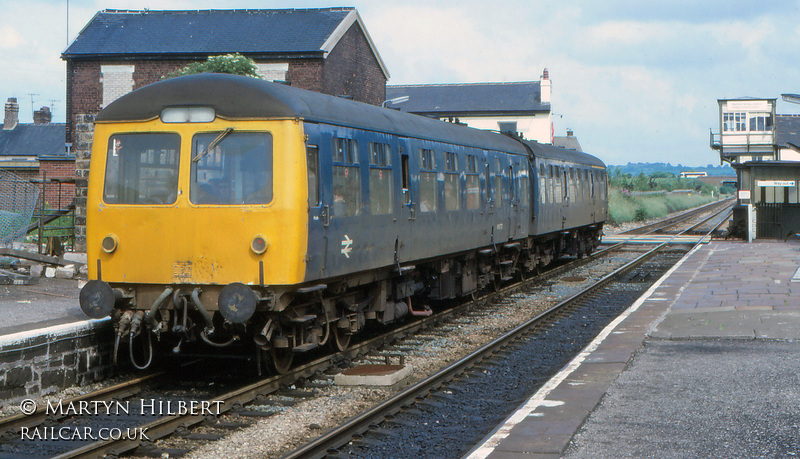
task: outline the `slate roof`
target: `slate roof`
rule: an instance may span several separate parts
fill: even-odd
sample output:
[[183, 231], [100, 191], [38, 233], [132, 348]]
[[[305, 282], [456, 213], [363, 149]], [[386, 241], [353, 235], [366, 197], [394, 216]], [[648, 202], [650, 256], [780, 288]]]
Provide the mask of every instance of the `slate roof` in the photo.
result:
[[517, 114], [529, 114], [533, 112], [550, 112], [550, 103], [541, 103], [541, 88], [539, 82], [510, 82], [506, 83], [444, 84], [420, 85], [386, 85], [386, 99], [392, 99], [403, 96], [409, 96], [409, 101], [396, 104], [387, 103], [387, 107], [397, 109], [401, 111], [423, 115], [448, 116]]
[[10, 130], [0, 130], [0, 158], [17, 157], [35, 157], [39, 158], [46, 157], [50, 158], [57, 157], [67, 159], [75, 159], [71, 156], [67, 157], [65, 150], [65, 139], [66, 123], [49, 123], [47, 124], [21, 124]]
[[800, 115], [776, 115], [776, 124], [775, 128], [776, 132], [776, 143], [781, 147], [787, 147], [789, 142], [796, 146], [800, 146]]
[[62, 55], [63, 59], [131, 58], [204, 57], [211, 55], [238, 52], [253, 58], [324, 58], [354, 22], [358, 22], [384, 72], [388, 74], [355, 8], [322, 8], [320, 9], [159, 11], [151, 10], [104, 10], [97, 13]]
[[553, 145], [559, 147], [564, 147], [562, 148], [578, 151], [583, 151], [578, 140], [574, 135], [569, 135], [567, 136], [557, 136], [553, 138]]

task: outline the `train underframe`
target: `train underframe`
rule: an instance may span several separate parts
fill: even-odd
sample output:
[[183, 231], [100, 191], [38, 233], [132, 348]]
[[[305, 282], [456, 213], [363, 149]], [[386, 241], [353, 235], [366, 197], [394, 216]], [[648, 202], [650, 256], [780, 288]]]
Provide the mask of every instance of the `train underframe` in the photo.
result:
[[156, 355], [188, 353], [198, 349], [248, 348], [258, 353], [259, 369], [265, 364], [278, 374], [289, 371], [295, 355], [325, 346], [341, 351], [348, 347], [352, 336], [371, 323], [382, 325], [393, 323], [408, 316], [426, 316], [432, 313], [430, 306], [439, 301], [462, 297], [486, 289], [498, 289], [505, 282], [532, 274], [561, 256], [581, 257], [592, 253], [601, 241], [602, 223], [576, 229], [497, 244], [471, 251], [421, 261], [412, 266], [398, 265], [320, 283], [293, 287], [248, 286], [238, 283], [221, 286], [176, 285], [166, 286], [94, 283], [87, 291], [88, 302], [109, 310], [116, 332], [115, 363], [121, 348], [127, 347], [131, 363], [139, 369], [148, 368]]

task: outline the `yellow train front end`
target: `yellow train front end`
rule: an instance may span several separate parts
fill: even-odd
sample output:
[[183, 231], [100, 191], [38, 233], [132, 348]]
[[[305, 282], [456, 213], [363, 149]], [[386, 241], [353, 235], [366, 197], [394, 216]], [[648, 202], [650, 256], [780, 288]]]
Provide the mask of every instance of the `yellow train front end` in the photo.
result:
[[119, 339], [130, 337], [131, 357], [136, 367], [146, 367], [152, 358], [152, 347], [142, 355], [134, 356], [134, 338], [152, 340], [150, 331], [158, 341], [165, 331], [173, 336], [169, 346], [177, 352], [182, 344], [201, 340], [216, 348], [226, 346], [252, 331], [251, 317], [275, 301], [269, 287], [294, 285], [303, 282], [307, 241], [307, 174], [302, 123], [296, 119], [226, 119], [203, 107], [166, 108], [157, 118], [133, 122], [98, 122], [95, 129], [87, 201], [87, 249], [90, 281], [81, 293], [81, 308], [91, 317], [112, 316]]

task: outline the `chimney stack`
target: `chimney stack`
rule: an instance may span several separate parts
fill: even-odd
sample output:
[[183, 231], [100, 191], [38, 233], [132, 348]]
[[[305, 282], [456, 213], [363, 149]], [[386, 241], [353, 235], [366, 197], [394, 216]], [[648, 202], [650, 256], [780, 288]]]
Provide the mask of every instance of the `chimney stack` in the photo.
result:
[[5, 115], [3, 127], [3, 130], [11, 130], [15, 128], [18, 124], [19, 105], [16, 98], [10, 97], [5, 105]]
[[44, 106], [39, 110], [34, 112], [33, 116], [34, 124], [38, 125], [43, 124], [49, 124], [52, 119], [52, 115], [49, 107]]
[[549, 104], [551, 101], [551, 82], [549, 78], [549, 72], [547, 68], [544, 68], [540, 83], [540, 102]]

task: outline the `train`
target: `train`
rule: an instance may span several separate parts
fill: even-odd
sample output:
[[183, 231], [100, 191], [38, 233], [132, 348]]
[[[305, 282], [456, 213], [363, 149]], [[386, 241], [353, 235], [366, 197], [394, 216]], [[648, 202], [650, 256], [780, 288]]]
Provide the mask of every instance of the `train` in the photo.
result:
[[127, 345], [134, 367], [147, 368], [156, 356], [217, 349], [233, 355], [251, 352], [278, 374], [288, 371], [295, 356], [325, 346], [346, 350], [353, 336], [368, 327], [430, 314], [440, 304], [531, 274], [560, 257], [589, 255], [599, 244], [608, 211], [607, 177], [604, 162], [588, 154], [523, 139], [519, 135], [482, 130], [244, 76], [206, 73], [167, 79], [138, 89], [112, 102], [96, 116], [87, 193], [87, 248], [89, 280], [80, 292], [80, 307], [89, 318], [111, 317], [117, 337], [114, 354]]

